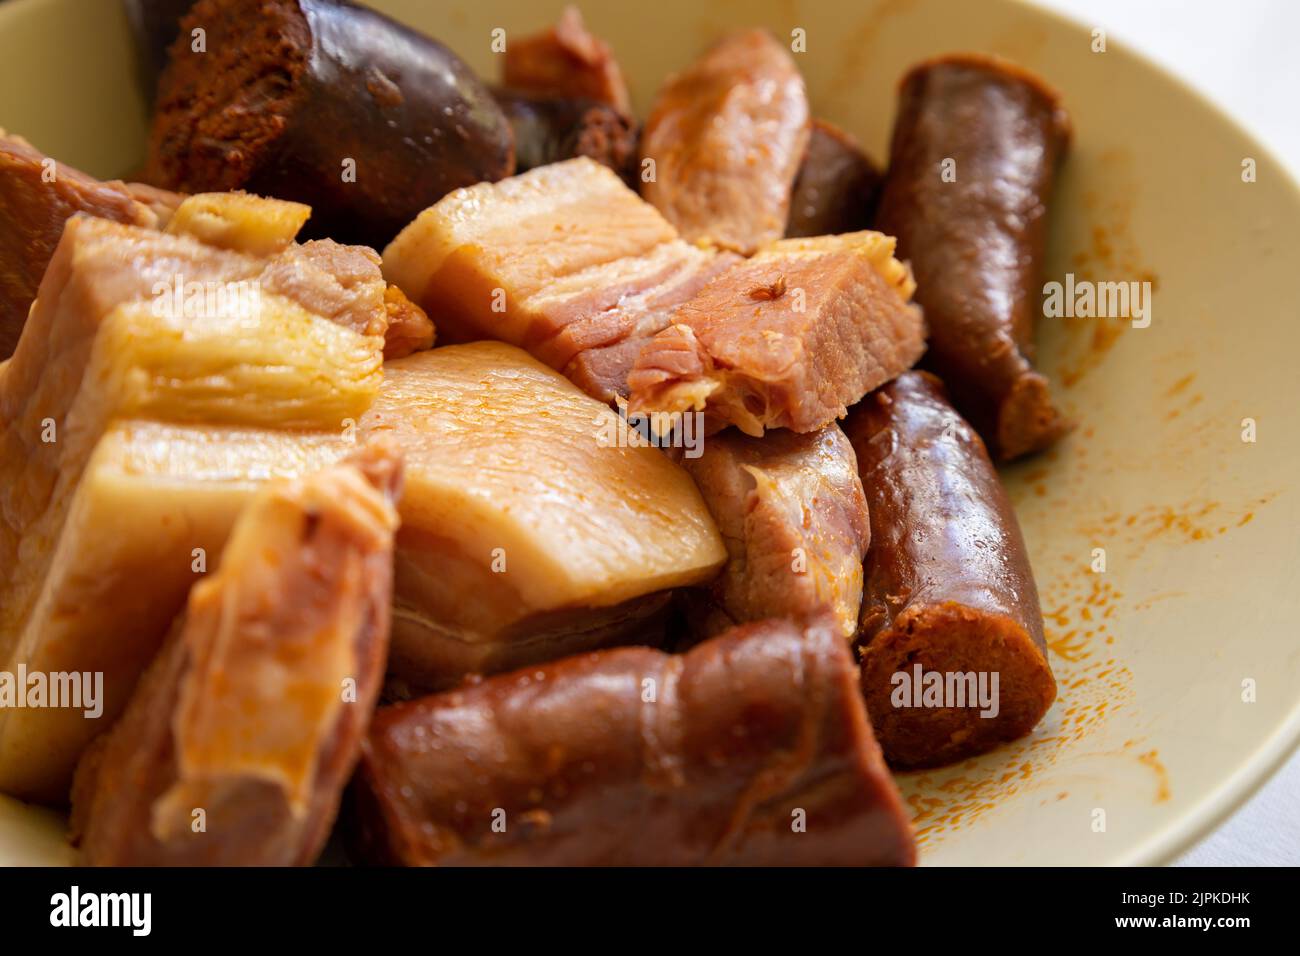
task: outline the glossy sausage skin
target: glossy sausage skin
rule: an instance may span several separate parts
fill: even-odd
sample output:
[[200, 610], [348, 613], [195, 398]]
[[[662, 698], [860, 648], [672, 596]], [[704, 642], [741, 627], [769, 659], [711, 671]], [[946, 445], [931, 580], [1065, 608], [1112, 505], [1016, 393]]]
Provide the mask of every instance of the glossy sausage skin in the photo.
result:
[[508, 90], [496, 90], [494, 95], [510, 123], [515, 142], [516, 172], [524, 172], [530, 169], [581, 156], [586, 156], [614, 170], [627, 182], [631, 182], [636, 165], [637, 133], [631, 121], [614, 107], [594, 100], [569, 97], [545, 96]]
[[849, 647], [828, 623], [802, 631], [786, 621], [767, 621], [738, 627], [679, 656], [638, 648], [601, 651], [499, 676], [462, 689], [379, 710], [373, 723], [354, 788], [355, 849], [370, 862], [411, 865], [692, 865], [911, 865], [916, 857], [909, 823], [867, 723]]
[[[162, 77], [149, 147], [148, 178], [155, 185], [201, 192], [239, 189], [304, 202], [315, 209], [307, 233], [381, 247], [421, 211], [454, 189], [507, 176], [513, 171], [513, 141], [508, 123], [488, 91], [456, 55], [438, 43], [371, 10], [336, 0], [200, 0], [185, 18]], [[189, 35], [196, 26], [206, 29], [206, 52], [194, 52]]]
[[855, 141], [839, 128], [821, 120], [813, 120], [808, 148], [793, 187], [785, 235], [789, 238], [846, 233], [870, 228], [874, 206], [882, 179], [881, 172]]
[[[853, 445], [869, 507], [871, 538], [864, 569], [865, 580], [860, 633], [863, 687], [872, 723], [890, 765], [904, 767], [937, 766], [967, 757], [1028, 733], [1052, 704], [1056, 687], [1047, 658], [1037, 591], [1019, 526], [981, 439], [948, 403], [941, 382], [926, 372], [908, 372], [870, 396], [852, 410], [844, 428]], [[983, 706], [914, 706], [917, 697], [902, 693], [917, 683], [917, 664], [924, 673], [984, 675], [988, 689], [997, 673], [996, 716]]]
[[[989, 56], [959, 55], [922, 63], [903, 79], [889, 165], [875, 227], [898, 238], [900, 258], [910, 259], [918, 286], [916, 299], [924, 309], [931, 332], [926, 362], [950, 387], [955, 404], [979, 431], [997, 457], [1008, 460], [1050, 445], [1069, 428], [1052, 402], [1046, 379], [1032, 368], [1033, 332], [1041, 294], [1041, 273], [1046, 237], [1046, 212], [1058, 160], [1068, 147], [1069, 123], [1056, 95], [1033, 75]], [[955, 160], [955, 181], [944, 181], [943, 162]]]

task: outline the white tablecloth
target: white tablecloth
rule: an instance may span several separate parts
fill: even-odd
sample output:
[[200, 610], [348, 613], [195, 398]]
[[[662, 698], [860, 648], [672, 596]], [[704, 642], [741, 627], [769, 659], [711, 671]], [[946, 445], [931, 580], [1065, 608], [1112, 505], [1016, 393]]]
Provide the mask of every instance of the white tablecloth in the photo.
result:
[[[1035, 0], [1089, 26], [1106, 28], [1108, 35], [1166, 67], [1223, 107], [1288, 165], [1300, 180], [1300, 56], [1296, 55], [1300, 24], [1300, 3], [1295, 0]], [[1177, 865], [1300, 865], [1300, 757], [1298, 753], [1246, 804], [1213, 833], [1177, 861]]]

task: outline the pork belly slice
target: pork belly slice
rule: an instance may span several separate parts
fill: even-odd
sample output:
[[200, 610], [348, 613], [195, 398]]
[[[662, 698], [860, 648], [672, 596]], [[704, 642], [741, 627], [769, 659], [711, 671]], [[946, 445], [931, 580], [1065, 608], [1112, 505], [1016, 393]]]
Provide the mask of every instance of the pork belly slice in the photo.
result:
[[240, 514], [216, 572], [195, 585], [166, 645], [143, 677], [120, 721], [92, 746], [80, 763], [73, 790], [73, 833], [90, 865], [308, 865], [314, 861], [328, 837], [344, 786], [356, 762], [382, 680], [387, 643], [401, 462], [394, 444], [364, 448], [352, 461], [301, 479], [274, 482], [260, 491]]
[[721, 613], [712, 621], [701, 622], [706, 633], [721, 619], [732, 624], [777, 617], [807, 622], [828, 614], [846, 641], [856, 633], [863, 586], [862, 564], [871, 535], [867, 507], [852, 446], [836, 424], [831, 424], [816, 432], [803, 434], [775, 429], [756, 439], [730, 429], [706, 440], [700, 458], [682, 459], [716, 521], [728, 549], [729, 562], [711, 588], [714, 601]]
[[666, 606], [665, 590], [709, 581], [727, 557], [712, 518], [687, 474], [655, 448], [619, 441], [619, 416], [522, 351], [504, 343], [484, 342], [440, 348], [388, 363], [380, 396], [362, 421], [363, 435], [392, 434], [406, 451], [407, 479], [398, 544], [391, 673], [416, 688], [444, 686], [470, 671], [492, 671], [638, 636]]
[[840, 417], [865, 394], [911, 367], [924, 351], [925, 333], [921, 311], [909, 303], [915, 285], [906, 266], [893, 258], [894, 239], [873, 232], [777, 241], [716, 279], [672, 314], [672, 323], [641, 349], [627, 381], [632, 413], [704, 411], [712, 429], [731, 423], [749, 435], [761, 435], [766, 428], [787, 428], [797, 432], [813, 432]]
[[[110, 702], [120, 701], [164, 635], [167, 624], [136, 613], [145, 592], [156, 593], [160, 608], [175, 611], [174, 590], [193, 582], [188, 553], [204, 541], [181, 548], [176, 569], [113, 564], [117, 535], [138, 537], [139, 554], [184, 530], [148, 524], [145, 500], [99, 505], [95, 486], [101, 441], [122, 420], [258, 430], [347, 434], [378, 391], [384, 339], [384, 284], [373, 251], [330, 243], [294, 246], [281, 218], [284, 204], [267, 201], [267, 232], [249, 240], [262, 243], [272, 234], [286, 245], [269, 258], [240, 251], [239, 228], [227, 233], [230, 248], [218, 248], [186, 235], [175, 235], [79, 216], [68, 221], [15, 354], [0, 370], [0, 670], [102, 670], [115, 675], [105, 693]], [[0, 790], [35, 799], [62, 800], [77, 751], [97, 729], [48, 707], [37, 711], [0, 711]], [[190, 314], [166, 293], [187, 283], [252, 283], [259, 296], [202, 297]], [[207, 204], [204, 218], [218, 215], [218, 208]], [[160, 562], [177, 552], [158, 551]]]
[[564, 9], [556, 25], [542, 32], [509, 41], [504, 55], [503, 83], [511, 89], [553, 96], [587, 99], [608, 104], [627, 117], [631, 115], [630, 97], [622, 72], [608, 45], [588, 31], [577, 7], [570, 5]]
[[680, 656], [643, 648], [623, 648], [576, 656], [378, 711], [365, 741], [347, 820], [355, 851], [365, 861], [405, 865], [911, 865], [916, 855], [909, 819], [868, 724], [851, 651], [833, 626], [768, 621], [741, 626]]
[[789, 50], [763, 30], [751, 29], [726, 36], [694, 64], [668, 80], [654, 102], [642, 136], [642, 161], [654, 160], [654, 176], [642, 184], [642, 193], [688, 240], [748, 254], [785, 234], [792, 188], [809, 143], [811, 119], [804, 83]]
[[[319, 433], [210, 426], [185, 426], [127, 419], [113, 423], [98, 443], [78, 483], [37, 600], [4, 669], [12, 671], [22, 661], [31, 673], [88, 672], [103, 674], [103, 714], [89, 719], [81, 709], [0, 709], [0, 790], [46, 801], [63, 801], [78, 755], [124, 708], [131, 692], [196, 581], [216, 567], [229, 531], [243, 506], [267, 479], [300, 476], [327, 467], [356, 449], [340, 432]], [[21, 552], [35, 556], [35, 549], [25, 543]]]
[[21, 137], [8, 135], [0, 128], [0, 361], [12, 355], [43, 275], [62, 234], [65, 222], [77, 212], [141, 227], [160, 228], [182, 197], [178, 194], [117, 181], [103, 182], [46, 156]]
[[638, 343], [666, 326], [673, 308], [689, 298], [736, 260], [682, 242], [668, 223], [606, 168], [584, 158], [551, 165], [493, 184], [485, 183], [451, 194], [425, 212], [390, 244], [384, 254], [384, 274], [438, 321], [440, 336], [453, 343], [492, 337], [519, 346], [557, 370], [565, 372], [594, 397], [607, 402], [626, 393], [625, 380]]

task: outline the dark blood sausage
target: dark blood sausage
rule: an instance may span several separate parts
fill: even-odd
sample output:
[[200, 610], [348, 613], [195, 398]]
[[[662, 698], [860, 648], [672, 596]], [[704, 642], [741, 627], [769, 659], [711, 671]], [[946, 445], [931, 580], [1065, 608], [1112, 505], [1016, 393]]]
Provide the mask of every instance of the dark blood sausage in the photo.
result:
[[874, 205], [882, 178], [879, 169], [848, 134], [828, 122], [813, 120], [808, 148], [793, 187], [785, 235], [789, 238], [853, 232], [870, 228]]
[[[152, 184], [191, 191], [244, 190], [308, 203], [315, 210], [308, 232], [380, 248], [421, 211], [455, 188], [509, 176], [513, 169], [513, 141], [508, 122], [488, 91], [457, 56], [436, 42], [370, 10], [335, 0], [200, 0], [185, 18], [162, 77], [149, 145], [147, 176]], [[206, 52], [193, 52], [189, 36], [197, 26], [206, 30]]]
[[151, 100], [156, 89], [157, 78], [167, 63], [168, 51], [178, 36], [179, 22], [194, 4], [196, 0], [122, 0], [140, 61], [139, 72], [146, 90]]
[[916, 855], [908, 819], [871, 733], [848, 646], [829, 623], [800, 630], [786, 621], [765, 621], [738, 627], [679, 656], [638, 647], [601, 651], [492, 678], [469, 687], [382, 709], [373, 720], [352, 794], [355, 849], [364, 860], [390, 864], [680, 865], [687, 864], [788, 865], [911, 865]]
[[637, 132], [630, 120], [615, 107], [589, 99], [539, 95], [508, 90], [496, 90], [493, 94], [510, 123], [514, 136], [517, 173], [580, 156], [586, 156], [614, 170], [627, 182], [632, 180], [636, 164]]
[[[926, 363], [944, 379], [956, 404], [1001, 459], [1010, 459], [1049, 446], [1069, 428], [1050, 398], [1047, 380], [1032, 368], [1033, 337], [1046, 235], [1046, 209], [1058, 160], [1069, 145], [1069, 122], [1056, 94], [1034, 75], [988, 56], [958, 55], [922, 63], [903, 78], [889, 166], [875, 227], [899, 238], [898, 256], [910, 260], [918, 286], [916, 300], [922, 305], [931, 331]], [[956, 181], [944, 181], [942, 164], [951, 158]]]
[[[860, 633], [863, 689], [872, 723], [890, 765], [904, 768], [937, 766], [979, 753], [1029, 732], [1052, 704], [1057, 689], [1046, 655], [1039, 599], [1020, 529], [981, 439], [948, 403], [941, 383], [929, 373], [909, 371], [853, 408], [844, 429], [853, 445], [867, 499], [872, 534], [865, 564]], [[965, 706], [914, 706], [930, 672], [942, 675], [945, 682], [965, 674]], [[971, 681], [983, 674], [991, 690], [993, 673], [998, 675], [997, 714], [973, 700]]]

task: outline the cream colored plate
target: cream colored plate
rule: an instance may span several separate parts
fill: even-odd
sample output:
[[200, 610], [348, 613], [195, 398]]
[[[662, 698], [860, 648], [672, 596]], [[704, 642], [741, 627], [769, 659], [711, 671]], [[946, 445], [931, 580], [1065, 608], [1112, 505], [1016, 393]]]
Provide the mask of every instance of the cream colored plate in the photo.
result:
[[[1152, 863], [1166, 861], [1221, 819], [1284, 760], [1300, 735], [1300, 621], [1296, 417], [1300, 412], [1300, 331], [1296, 287], [1300, 274], [1300, 193], [1276, 160], [1187, 88], [1114, 44], [1094, 54], [1089, 29], [1012, 1], [831, 2], [659, 0], [633, 3], [588, 0], [583, 6], [591, 27], [612, 42], [643, 110], [659, 81], [728, 27], [762, 23], [781, 36], [806, 30], [807, 52], [798, 56], [818, 114], [846, 127], [882, 158], [894, 110], [894, 86], [908, 63], [959, 48], [999, 52], [1041, 72], [1064, 92], [1078, 132], [1054, 209], [1049, 277], [1156, 283], [1150, 328], [1097, 319], [1043, 320], [1040, 358], [1081, 427], [1058, 451], [1007, 472], [1040, 582], [1061, 694], [1050, 715], [1030, 740], [949, 770], [903, 778], [929, 864]], [[101, 175], [121, 175], [139, 163], [144, 126], [123, 19], [108, 0], [15, 0], [0, 6], [0, 124], [72, 164]], [[550, 22], [561, 3], [388, 1], [375, 4], [446, 42], [487, 76], [495, 75], [489, 32], [498, 26], [515, 36]], [[0, 861], [64, 859], [55, 817], [0, 804]], [[1106, 550], [1106, 573], [1090, 570], [1094, 547]], [[1241, 441], [1245, 418], [1257, 422], [1257, 442]], [[1242, 162], [1256, 162], [1257, 182], [1242, 182]], [[1242, 701], [1247, 681], [1254, 681], [1255, 702]]]

